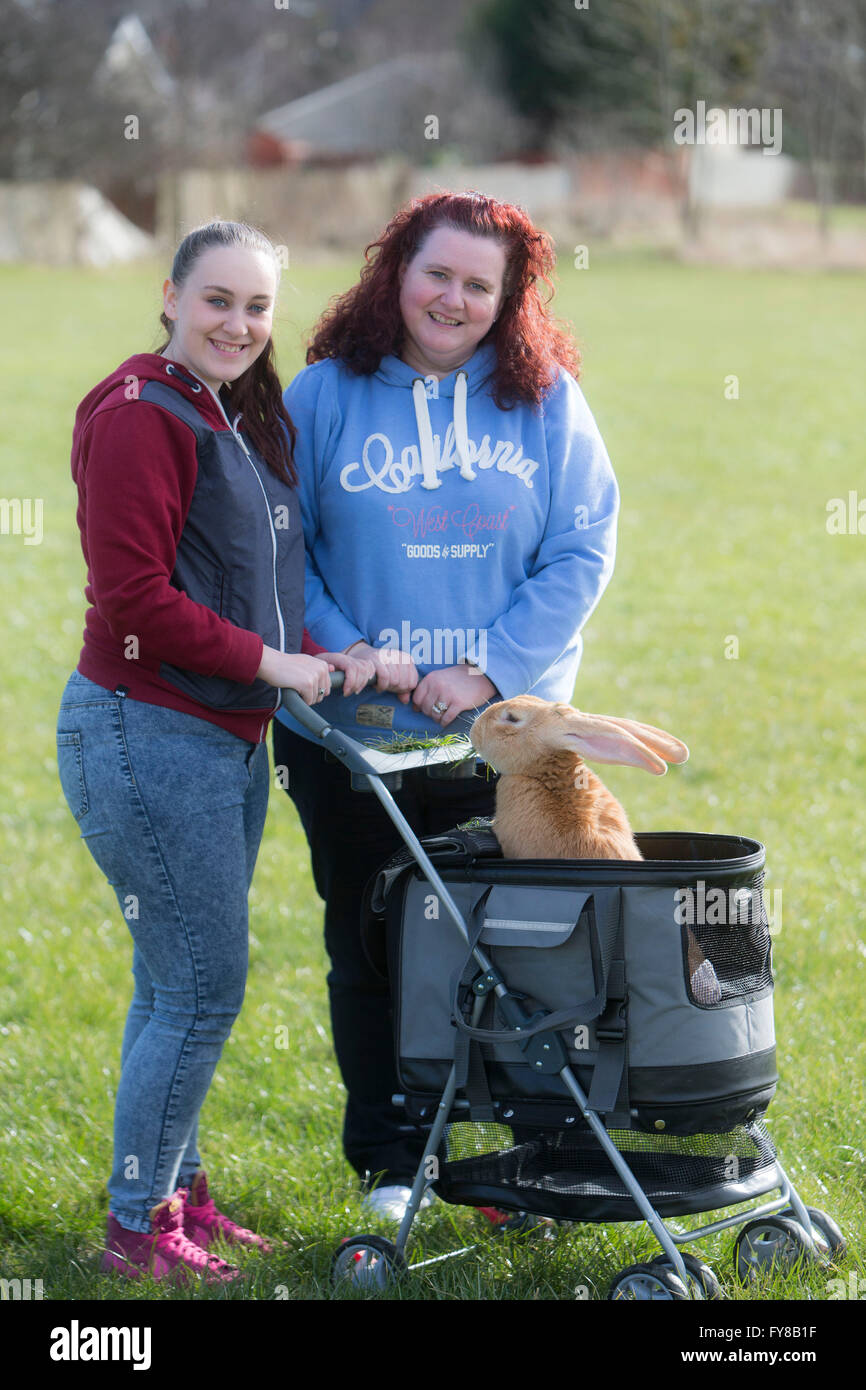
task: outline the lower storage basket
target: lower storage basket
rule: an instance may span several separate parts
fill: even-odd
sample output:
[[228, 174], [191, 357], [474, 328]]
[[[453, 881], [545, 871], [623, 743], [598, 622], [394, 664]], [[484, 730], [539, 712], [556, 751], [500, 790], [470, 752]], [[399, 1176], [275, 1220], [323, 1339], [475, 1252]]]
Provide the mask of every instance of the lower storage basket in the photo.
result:
[[[641, 1220], [643, 1215], [589, 1127], [582, 1120], [568, 1130], [514, 1131], [502, 1124], [459, 1122], [446, 1125], [438, 1158], [437, 1194], [449, 1203], [520, 1210], [561, 1220], [615, 1222]], [[648, 1199], [661, 1216], [687, 1215], [731, 1206], [779, 1187], [781, 1177], [772, 1140], [764, 1124], [758, 1120], [738, 1126], [726, 1134], [651, 1135], [633, 1131], [607, 1131], [610, 1139], [622, 1155]]]

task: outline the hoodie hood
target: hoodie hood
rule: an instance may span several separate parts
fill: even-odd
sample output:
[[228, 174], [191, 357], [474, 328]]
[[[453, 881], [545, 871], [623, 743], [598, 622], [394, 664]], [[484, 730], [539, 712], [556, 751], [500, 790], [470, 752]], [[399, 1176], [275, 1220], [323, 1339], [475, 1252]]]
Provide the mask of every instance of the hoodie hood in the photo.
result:
[[138, 398], [142, 386], [148, 381], [159, 381], [175, 389], [193, 403], [209, 424], [218, 429], [226, 427], [227, 417], [221, 409], [212, 391], [189, 370], [170, 359], [154, 353], [141, 353], [128, 358], [88, 393], [78, 406], [74, 422], [71, 466], [73, 478], [78, 481], [82, 458], [82, 442], [87, 428], [98, 413]]
[[429, 491], [437, 490], [442, 484], [437, 472], [434, 439], [428, 404], [428, 395], [453, 400], [454, 447], [459, 461], [460, 476], [470, 481], [476, 477], [471, 460], [467, 407], [467, 398], [482, 389], [493, 373], [496, 360], [495, 347], [490, 343], [479, 348], [467, 362], [445, 377], [438, 379], [434, 375], [424, 376], [416, 369], [394, 356], [386, 356], [380, 363], [376, 376], [388, 385], [411, 389], [414, 406], [422, 472], [421, 487]]
[[[481, 389], [493, 374], [496, 363], [496, 351], [492, 342], [479, 347], [467, 362], [448, 375], [438, 380], [436, 391], [438, 397], [454, 397], [458, 378], [462, 376], [466, 381], [468, 395], [472, 395]], [[425, 384], [436, 378], [423, 375], [420, 371], [393, 355], [382, 357], [374, 376], [387, 384], [411, 390], [416, 379]]]

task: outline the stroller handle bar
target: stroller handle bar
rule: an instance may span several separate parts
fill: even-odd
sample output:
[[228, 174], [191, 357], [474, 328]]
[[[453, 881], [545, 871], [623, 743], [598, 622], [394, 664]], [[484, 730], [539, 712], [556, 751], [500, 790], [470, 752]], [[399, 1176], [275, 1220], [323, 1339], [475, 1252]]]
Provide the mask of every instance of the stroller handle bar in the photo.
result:
[[[402, 753], [390, 753], [372, 749], [334, 728], [304, 701], [295, 689], [282, 688], [282, 703], [288, 713], [341, 761], [351, 771], [377, 777], [387, 774], [440, 764], [455, 763], [477, 754], [467, 738], [461, 738], [452, 743], [435, 748], [414, 750]], [[344, 681], [344, 672], [336, 670], [330, 673], [331, 691], [340, 690]], [[372, 680], [366, 688], [372, 688], [376, 683]]]

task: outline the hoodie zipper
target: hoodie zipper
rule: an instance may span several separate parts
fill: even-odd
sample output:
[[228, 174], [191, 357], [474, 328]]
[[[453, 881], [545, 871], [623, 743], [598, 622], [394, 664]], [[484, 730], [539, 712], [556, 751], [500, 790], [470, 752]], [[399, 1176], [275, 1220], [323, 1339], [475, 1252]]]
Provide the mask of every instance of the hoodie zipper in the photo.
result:
[[[278, 597], [277, 574], [277, 545], [272, 515], [265, 488], [258, 470], [246, 445], [236, 427], [241, 418], [239, 413], [235, 418], [234, 425], [230, 422], [222, 407], [222, 402], [218, 402], [227, 423], [237, 441], [240, 445], [255, 475], [265, 503], [272, 546], [272, 576], [274, 599], [279, 631], [280, 652], [285, 653], [285, 628]], [[281, 692], [278, 688], [276, 703], [271, 714], [275, 713], [282, 703]]]
[[[243, 451], [255, 475], [265, 502], [272, 545], [272, 574], [274, 599], [279, 631], [280, 652], [285, 654], [285, 629], [279, 601], [277, 583], [277, 546], [274, 526], [266, 491], [259, 472], [245, 443], [236, 427], [242, 417], [238, 413], [233, 425], [226, 414], [223, 404], [217, 394], [211, 388], [207, 387], [228, 427]], [[281, 693], [278, 688], [276, 704], [271, 712], [271, 716], [280, 708], [282, 701]], [[260, 741], [264, 738], [265, 722], [260, 729]], [[208, 384], [197, 379], [203, 387]]]

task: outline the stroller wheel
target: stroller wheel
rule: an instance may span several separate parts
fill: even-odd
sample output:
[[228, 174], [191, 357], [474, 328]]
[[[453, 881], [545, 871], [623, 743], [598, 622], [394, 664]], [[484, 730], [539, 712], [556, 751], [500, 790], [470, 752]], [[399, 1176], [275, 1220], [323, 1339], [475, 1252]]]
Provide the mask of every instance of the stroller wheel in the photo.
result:
[[752, 1283], [764, 1273], [774, 1272], [788, 1274], [803, 1262], [811, 1263], [817, 1257], [813, 1240], [796, 1221], [784, 1216], [770, 1216], [749, 1221], [739, 1233], [734, 1248], [735, 1271], [742, 1283]]
[[[813, 1228], [813, 1241], [819, 1257], [829, 1262], [846, 1255], [847, 1243], [841, 1230], [835, 1221], [819, 1208], [805, 1207]], [[796, 1219], [793, 1209], [789, 1207], [779, 1214], [792, 1220]]]
[[332, 1265], [332, 1281], [335, 1286], [348, 1286], [373, 1291], [383, 1289], [399, 1277], [406, 1269], [405, 1262], [391, 1241], [375, 1235], [366, 1235], [345, 1239], [334, 1254]]
[[[685, 1252], [680, 1252], [681, 1256], [691, 1280], [699, 1286], [704, 1300], [723, 1300], [724, 1296], [719, 1281], [711, 1268], [697, 1257]], [[653, 1268], [665, 1268], [675, 1273], [670, 1256], [662, 1254], [653, 1259], [650, 1263]]]
[[680, 1279], [669, 1269], [654, 1264], [635, 1264], [620, 1272], [612, 1282], [608, 1295], [608, 1300], [650, 1301], [690, 1301], [690, 1295]]

